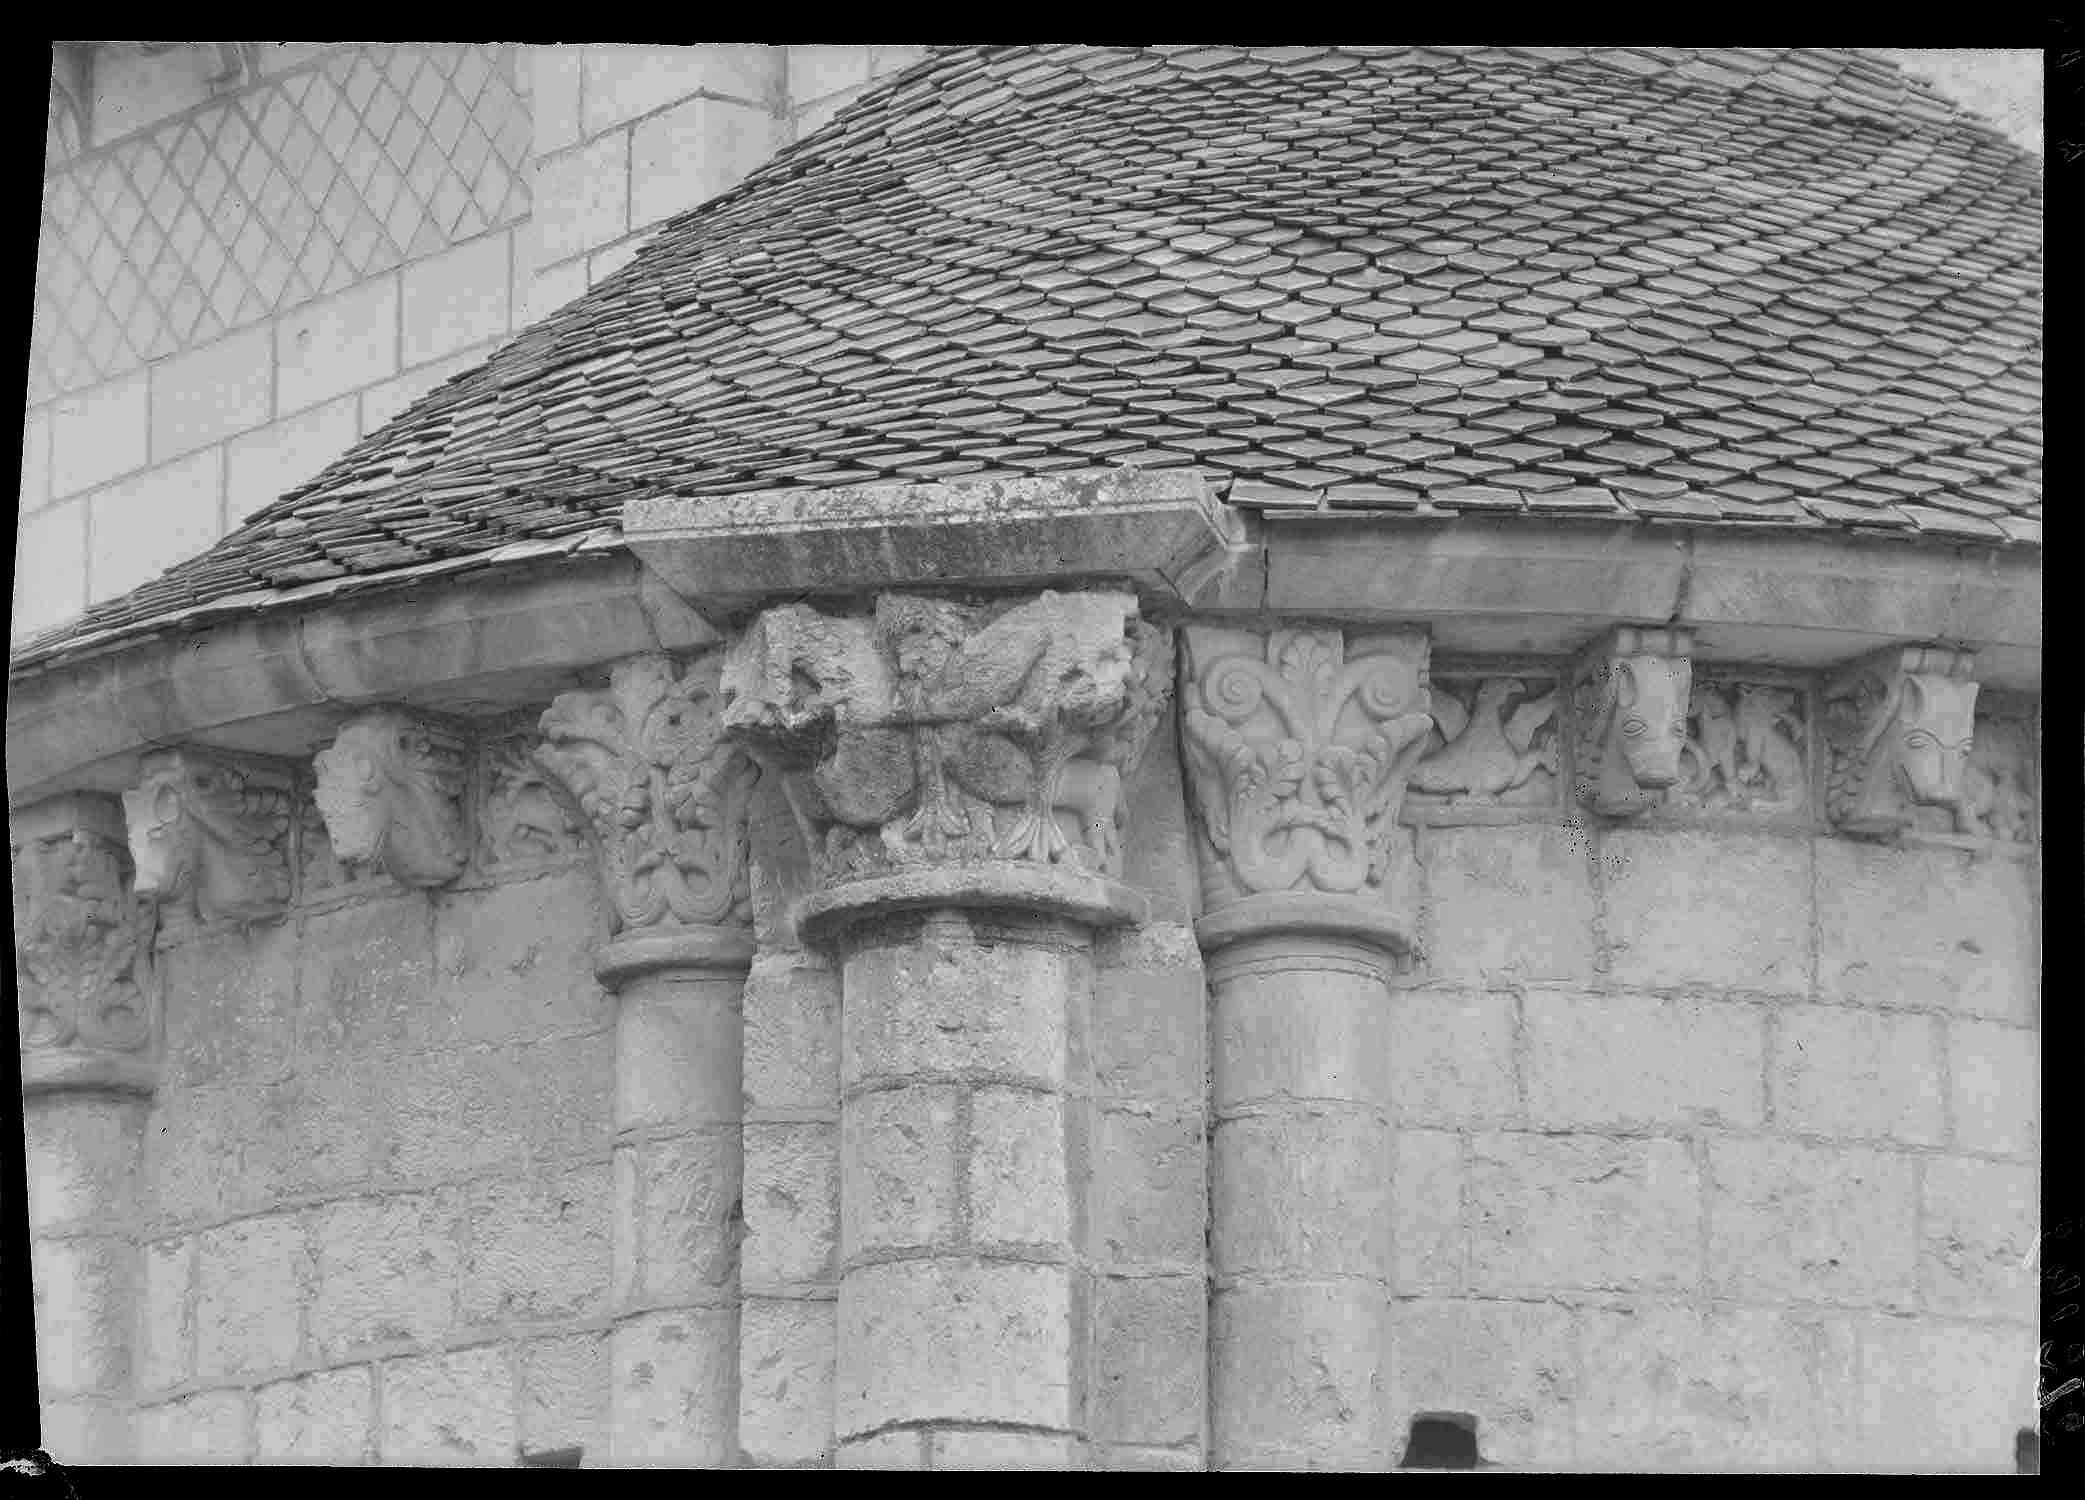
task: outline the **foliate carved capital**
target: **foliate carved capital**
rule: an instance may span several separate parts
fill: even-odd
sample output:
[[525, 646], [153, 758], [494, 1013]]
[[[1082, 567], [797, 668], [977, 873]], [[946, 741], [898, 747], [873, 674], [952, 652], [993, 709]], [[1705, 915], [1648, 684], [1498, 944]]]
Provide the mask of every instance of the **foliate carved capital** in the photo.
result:
[[1301, 891], [1370, 899], [1385, 896], [1401, 849], [1398, 821], [1409, 776], [1426, 749], [1434, 723], [1428, 674], [1429, 639], [1417, 630], [1345, 635], [1335, 628], [1277, 629], [1266, 634], [1214, 627], [1185, 626], [1182, 727], [1195, 807], [1205, 904], [1211, 911], [1249, 897]]
[[460, 876], [468, 858], [463, 809], [466, 763], [464, 740], [457, 732], [419, 715], [391, 707], [362, 712], [343, 725], [331, 746], [315, 756], [315, 800], [324, 822], [333, 857], [349, 865], [377, 865], [403, 885], [436, 888]]
[[11, 828], [12, 879], [18, 987], [18, 1019], [22, 1049], [31, 1054], [70, 1052], [136, 1057], [148, 1051], [155, 1031], [150, 976], [152, 912], [133, 895], [122, 815], [114, 798], [84, 794], [26, 811]]
[[1682, 776], [1681, 756], [1687, 745], [1691, 687], [1691, 632], [1674, 628], [1618, 627], [1581, 656], [1572, 671], [1575, 726], [1575, 782], [1578, 801], [1604, 816], [1632, 816], [1660, 804]]
[[1167, 632], [1139, 618], [1134, 597], [1119, 592], [1047, 592], [1021, 600], [969, 603], [903, 594], [882, 594], [870, 615], [829, 615], [800, 604], [767, 609], [730, 649], [724, 672], [727, 731], [780, 776], [822, 884], [979, 862], [1011, 862], [1111, 877], [1119, 873], [1125, 817], [1121, 785], [1139, 759], [1170, 693], [1171, 647]]
[[682, 668], [666, 655], [646, 655], [616, 664], [607, 690], [562, 693], [541, 717], [542, 743], [534, 758], [577, 804], [599, 849], [603, 884], [613, 934], [637, 935], [688, 926], [735, 927], [751, 924], [746, 815], [760, 770], [722, 733], [718, 696], [719, 653], [711, 651]]
[[1944, 809], [1950, 818], [1963, 801], [1965, 777], [1975, 737], [1977, 692], [1973, 654], [1935, 647], [1903, 647], [1875, 653], [1834, 674], [1823, 687], [1824, 729], [1830, 756], [1827, 783], [1827, 813], [1833, 823], [1848, 833], [1885, 836], [1913, 827], [1921, 807]]
[[123, 795], [136, 894], [147, 901], [180, 906], [203, 922], [267, 920], [282, 914], [291, 896], [290, 833], [294, 810], [294, 783], [290, 767], [194, 748], [155, 752], [144, 759], [140, 784]]

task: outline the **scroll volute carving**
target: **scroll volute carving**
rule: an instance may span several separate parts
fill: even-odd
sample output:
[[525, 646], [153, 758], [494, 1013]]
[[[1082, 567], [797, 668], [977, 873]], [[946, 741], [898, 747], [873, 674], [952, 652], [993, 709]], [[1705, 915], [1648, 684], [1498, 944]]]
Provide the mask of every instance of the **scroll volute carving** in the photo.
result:
[[1141, 620], [1127, 594], [1047, 592], [1024, 601], [973, 603], [899, 594], [881, 595], [871, 616], [828, 615], [800, 604], [766, 610], [731, 650], [724, 677], [729, 731], [779, 776], [822, 881], [826, 883], [924, 864], [1008, 860], [1062, 866], [1109, 876], [1119, 873], [1123, 824], [1122, 783], [1139, 759], [1169, 695], [1171, 646], [1166, 632]]
[[1691, 683], [1691, 635], [1682, 629], [1619, 628], [1582, 657], [1573, 673], [1576, 731], [1575, 780], [1579, 802], [1605, 816], [1632, 816], [1658, 805], [1682, 777], [1681, 755], [1687, 744]]
[[1944, 808], [1951, 818], [1964, 799], [1965, 776], [1974, 742], [1978, 685], [1972, 678], [1973, 655], [1942, 648], [1896, 648], [1870, 656], [1835, 675], [1825, 686], [1825, 731], [1830, 753], [1826, 808], [1833, 823], [1848, 833], [1883, 837], [1912, 827], [1920, 807]]
[[718, 698], [719, 654], [709, 651], [684, 668], [665, 655], [648, 655], [616, 664], [607, 690], [562, 693], [543, 714], [536, 761], [576, 803], [598, 848], [612, 933], [631, 933], [680, 926], [739, 926], [751, 923], [746, 817], [759, 770], [722, 732]]
[[152, 912], [134, 895], [122, 821], [113, 800], [81, 799], [31, 828], [17, 828], [11, 843], [20, 1040], [25, 1052], [65, 1049], [136, 1056], [149, 1050], [154, 1030], [150, 968]]
[[1364, 897], [1381, 894], [1389, 882], [1401, 804], [1413, 767], [1427, 748], [1432, 727], [1426, 636], [1406, 630], [1345, 637], [1336, 629], [1278, 629], [1266, 634], [1192, 625], [1184, 629], [1187, 662], [1183, 680], [1182, 727], [1199, 827], [1205, 905], [1212, 909], [1255, 894], [1310, 891]]
[[389, 708], [365, 711], [344, 724], [330, 747], [315, 756], [315, 800], [323, 818], [333, 857], [351, 866], [377, 866], [408, 887], [437, 887], [460, 876], [469, 856], [462, 809], [467, 764], [461, 735], [420, 715]]
[[139, 786], [123, 794], [136, 893], [146, 900], [175, 906], [203, 922], [268, 920], [283, 914], [291, 894], [290, 833], [294, 810], [294, 785], [290, 767], [188, 747], [146, 756]]

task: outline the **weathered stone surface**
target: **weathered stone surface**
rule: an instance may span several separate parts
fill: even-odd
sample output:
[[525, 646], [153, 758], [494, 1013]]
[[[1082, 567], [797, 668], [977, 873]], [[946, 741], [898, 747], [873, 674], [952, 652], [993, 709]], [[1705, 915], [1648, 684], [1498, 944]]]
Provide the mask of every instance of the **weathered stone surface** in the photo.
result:
[[1391, 1011], [1378, 970], [1318, 954], [1330, 944], [1299, 938], [1262, 963], [1241, 966], [1220, 954], [1212, 978], [1216, 992], [1212, 1047], [1212, 1100], [1219, 1111], [1280, 1097], [1352, 1100], [1383, 1108], [1394, 1098]]
[[1880, 1013], [1850, 1007], [1805, 1005], [1780, 1008], [1773, 1018], [1773, 1047], [1768, 1079], [1773, 1122], [1782, 1130], [1860, 1140], [1885, 1140], [1918, 1145], [1939, 1144], [1943, 1135], [1945, 1104], [1941, 1067], [1941, 1031], [1930, 1016]]
[[1778, 1139], [1746, 1140], [1711, 1139], [1708, 1149], [1708, 1281], [1717, 1294], [1756, 1300], [1819, 1302], [1909, 1308], [1916, 1294], [1918, 1243], [1912, 1158], [1854, 1146], [1812, 1146]]
[[[1201, 1265], [1204, 1252], [1207, 1220], [1207, 1166], [1202, 1115], [1146, 1107], [1101, 1109], [1096, 1116], [1090, 1198], [1092, 1205], [1092, 1255], [1104, 1265]], [[1018, 1184], [1037, 1180], [1025, 1174], [1010, 1174], [1002, 1191], [1010, 1195]]]
[[1960, 1317], [1994, 1317], [2030, 1321], [2037, 1315], [2038, 1267], [2034, 1255], [2038, 1217], [2039, 1179], [2034, 1167], [1936, 1155], [1921, 1161], [1919, 1284], [1924, 1308]]
[[1122, 793], [1125, 825], [1132, 833], [1123, 846], [1121, 880], [1150, 899], [1150, 923], [1166, 922], [1191, 923], [1198, 900], [1192, 820], [1187, 804], [1177, 722], [1173, 713], [1162, 713], [1139, 763], [1125, 775]]
[[1154, 1100], [1199, 1101], [1207, 1086], [1208, 987], [1191, 929], [1177, 924], [1157, 924], [1137, 929], [1096, 949], [1092, 1003], [1092, 1057], [1096, 1090], [1103, 1095]]
[[1754, 836], [1626, 829], [1606, 837], [1605, 911], [1613, 977], [1623, 984], [1647, 986], [1709, 985], [1768, 992], [1806, 992], [1810, 984], [1811, 846], [1805, 842]]
[[201, 1379], [257, 1374], [292, 1365], [304, 1350], [303, 1310], [315, 1277], [302, 1216], [284, 1212], [237, 1222], [199, 1234], [196, 1303], [196, 1370]]
[[2037, 1331], [2032, 1327], [1981, 1327], [1966, 1322], [1872, 1316], [1860, 1327], [1860, 1448], [1854, 1461], [1866, 1470], [2013, 1473], [2015, 1432], [2036, 1426]]
[[980, 1070], [1013, 1075], [1055, 1088], [1064, 1082], [1068, 1042], [1063, 998], [1091, 986], [1091, 953], [1080, 949], [982, 942], [894, 941], [851, 950], [845, 961], [846, 991], [852, 1000], [843, 1024], [841, 1081], [848, 1089], [874, 1079], [926, 1071]]
[[927, 1469], [926, 1452], [927, 1432], [916, 1429], [905, 1429], [880, 1433], [866, 1438], [839, 1443], [834, 1467], [841, 1470], [893, 1471], [914, 1471]]
[[122, 1223], [139, 1187], [139, 1146], [151, 1127], [146, 1100], [63, 1090], [36, 1094], [22, 1101], [30, 1223], [36, 1233], [96, 1222], [112, 1226]]
[[635, 1208], [639, 1218], [631, 1243], [639, 1248], [637, 1295], [648, 1301], [722, 1302], [728, 1298], [737, 1276], [743, 1223], [741, 1211], [741, 1150], [737, 1131], [713, 1127], [671, 1140], [648, 1142], [633, 1153], [640, 1167]]
[[1242, 1286], [1219, 1295], [1212, 1304], [1210, 1337], [1213, 1410], [1219, 1415], [1211, 1433], [1211, 1467], [1383, 1468], [1393, 1461], [1383, 1408], [1385, 1362], [1390, 1345], [1389, 1305], [1379, 1284], [1341, 1281], [1283, 1286]]
[[695, 1309], [639, 1315], [618, 1323], [611, 1334], [612, 1427], [610, 1461], [619, 1464], [721, 1465], [729, 1460], [730, 1431], [736, 1420], [738, 1312], [734, 1309]]
[[333, 911], [307, 915], [297, 949], [297, 1050], [301, 1058], [317, 1063], [343, 1062], [349, 1055], [401, 1047], [416, 1039], [437, 1005], [435, 994], [438, 979], [431, 908], [425, 901], [407, 893]]
[[1095, 1441], [1162, 1446], [1200, 1442], [1203, 1428], [1207, 1361], [1207, 1291], [1200, 1276], [1104, 1277], [1095, 1284], [1095, 1339], [1096, 1375], [1090, 1429]]
[[142, 1246], [143, 1307], [137, 1351], [138, 1380], [142, 1390], [150, 1391], [184, 1383], [193, 1373], [195, 1331], [192, 1295], [195, 1283], [195, 1239], [186, 1236]]
[[157, 958], [165, 980], [165, 1073], [169, 1081], [192, 1084], [279, 1076], [291, 1060], [296, 1012], [296, 982], [300, 963], [298, 930], [284, 923], [241, 929], [214, 931], [162, 951]]
[[789, 1300], [748, 1296], [743, 1306], [740, 1327], [740, 1381], [739, 1445], [750, 1461], [757, 1464], [798, 1464], [816, 1462], [833, 1450], [833, 1384], [835, 1353], [835, 1303], [830, 1300]]
[[319, 1462], [341, 1465], [362, 1464], [373, 1455], [374, 1386], [369, 1366], [316, 1372], [301, 1378], [259, 1387], [254, 1393], [254, 1424], [257, 1460], [262, 1463]]
[[601, 1308], [609, 1279], [610, 1177], [605, 1167], [588, 1165], [549, 1177], [476, 1185], [465, 1199], [470, 1244], [461, 1282], [461, 1315], [466, 1322], [536, 1321], [590, 1315]]
[[1384, 1398], [1393, 1465], [1402, 1457], [1413, 1417], [1426, 1412], [1461, 1411], [1476, 1416], [1480, 1455], [1487, 1462], [1522, 1468], [1572, 1467], [1574, 1456], [1573, 1414], [1588, 1392], [1580, 1378], [1574, 1313], [1552, 1302], [1437, 1300], [1397, 1301], [1391, 1308]]
[[441, 1466], [511, 1465], [517, 1447], [514, 1353], [509, 1345], [495, 1345], [388, 1361], [381, 1367], [380, 1456], [386, 1464]]
[[741, 1037], [744, 1031], [741, 982], [731, 970], [666, 969], [624, 977], [618, 987], [614, 1042], [613, 1115], [616, 1128], [681, 1127], [696, 1123], [737, 1124], [743, 1114]]
[[1667, 792], [1667, 806], [1683, 811], [1801, 819], [1811, 814], [1812, 758], [1818, 738], [1808, 716], [1809, 692], [1804, 685], [1776, 679], [1752, 681], [1743, 669], [1716, 667], [1694, 681], [1688, 709], [1688, 740], [1681, 757], [1681, 781]]
[[1082, 1445], [1071, 1435], [1032, 1434], [993, 1429], [973, 1431], [932, 1430], [928, 1435], [929, 1466], [935, 1470], [1012, 1471], [1065, 1471], [1084, 1467]]
[[142, 1462], [172, 1464], [200, 1463], [219, 1464], [244, 1462], [251, 1453], [249, 1399], [244, 1391], [209, 1391], [160, 1406], [145, 1407], [138, 1412], [137, 1453]]
[[1398, 1296], [1461, 1291], [1467, 1239], [1462, 1210], [1464, 1186], [1463, 1137], [1453, 1132], [1400, 1128], [1394, 1142], [1391, 1287]]
[[1402, 1123], [1441, 1124], [1493, 1123], [1520, 1115], [1515, 1056], [1515, 1000], [1510, 994], [1428, 989], [1397, 991], [1388, 998], [1390, 1099], [1395, 1118]]
[[1470, 1220], [1470, 1290], [1497, 1294], [1568, 1289], [1664, 1291], [1692, 1288], [1700, 1282], [1702, 1185], [1686, 1144], [1669, 1139], [1615, 1140], [1596, 1136], [1484, 1133], [1472, 1136], [1467, 1195]]
[[1583, 834], [1550, 825], [1432, 829], [1425, 836], [1423, 861], [1427, 896], [1426, 963], [1432, 977], [1480, 983], [1588, 979], [1594, 971], [1594, 896]]
[[765, 953], [755, 958], [744, 987], [744, 1090], [747, 1109], [836, 1109], [838, 1104], [841, 1019], [841, 976], [837, 970], [806, 962], [795, 955]]
[[1764, 1120], [1763, 1056], [1766, 1015], [1764, 1007], [1740, 1003], [1531, 988], [1524, 998], [1529, 1119], [1538, 1128], [1629, 1130], [1706, 1125], [1754, 1129]]
[[453, 1191], [343, 1200], [316, 1210], [313, 1221], [316, 1267], [315, 1288], [308, 1312], [312, 1352], [327, 1362], [345, 1361], [363, 1350], [386, 1348], [399, 1342], [428, 1343], [446, 1335], [456, 1326], [458, 1282], [463, 1259], [462, 1195]]
[[2040, 1072], [2038, 1032], [1990, 1023], [1956, 1019], [1948, 1023], [1949, 1106], [1953, 1125], [1953, 1143], [1960, 1149], [2026, 1157], [2037, 1152], [2040, 1136]]
[[584, 1332], [531, 1340], [518, 1348], [520, 1387], [517, 1424], [522, 1452], [543, 1452], [578, 1446], [587, 1458], [597, 1461], [605, 1454], [609, 1415], [609, 1368], [607, 1335]]
[[1975, 700], [1974, 657], [1967, 653], [1932, 647], [1898, 646], [1868, 656], [1833, 675], [1823, 686], [1825, 740], [1829, 750], [1825, 810], [1833, 823], [1850, 834], [1893, 834], [1913, 825], [1921, 808], [1944, 809], [1949, 821], [1962, 793], [1962, 774], [1972, 746]]
[[840, 1128], [840, 1185], [842, 1250], [848, 1258], [868, 1250], [932, 1245], [950, 1240], [957, 1224], [958, 1090], [950, 1086], [901, 1088], [863, 1095], [850, 1102]]
[[1389, 1264], [1388, 1129], [1353, 1111], [1303, 1105], [1281, 1115], [1228, 1120], [1217, 1127], [1212, 1146], [1214, 1164], [1212, 1257], [1219, 1274], [1258, 1273], [1384, 1277]]
[[892, 1421], [1010, 1422], [1068, 1429], [1074, 1420], [1071, 1357], [1074, 1333], [1070, 1273], [1062, 1267], [960, 1260], [908, 1260], [859, 1268], [842, 1281], [839, 1300], [839, 1358], [835, 1386], [836, 1428], [841, 1435], [866, 1432]]
[[2026, 864], [1944, 849], [1877, 846], [1839, 838], [1817, 842], [1819, 987], [1827, 997], [1863, 1004], [1943, 1009], [2021, 1024], [2029, 1019], [2037, 988], [2032, 877]]
[[614, 1043], [606, 1034], [552, 1039], [507, 1048], [403, 1057], [383, 1076], [385, 1107], [389, 1121], [387, 1173], [410, 1184], [446, 1180], [472, 1173], [515, 1168], [602, 1148], [608, 1135]]
[[418, 1031], [430, 1045], [490, 1043], [533, 1038], [547, 1033], [602, 1029], [612, 1023], [614, 1009], [593, 974], [594, 893], [586, 873], [574, 872], [519, 881], [480, 891], [460, 891], [437, 907], [434, 917], [434, 961], [437, 988]]
[[37, 1342], [38, 1385], [41, 1393], [51, 1396], [90, 1394], [119, 1397], [126, 1393], [133, 1367], [131, 1332], [136, 1315], [137, 1272], [134, 1249], [118, 1240], [96, 1236], [57, 1240], [34, 1238], [30, 1244], [35, 1326], [43, 1330], [64, 1330], [62, 1338], [40, 1337]]
[[151, 971], [151, 910], [132, 890], [121, 806], [114, 798], [89, 794], [49, 800], [10, 818], [10, 838], [19, 1040], [23, 1050], [25, 1083], [36, 1078], [39, 1063], [85, 1059], [133, 1071], [148, 1056], [156, 1027], [156, 986]]
[[293, 781], [289, 765], [242, 759], [192, 748], [151, 753], [142, 761], [140, 785], [123, 794], [136, 892], [158, 905], [170, 904], [201, 921], [253, 921], [279, 917], [289, 901], [291, 885], [289, 854]]
[[741, 1274], [747, 1286], [830, 1281], [837, 1271], [839, 1239], [840, 1159], [837, 1127], [826, 1123], [748, 1122], [743, 1128], [745, 1240]]
[[1207, 1467], [1205, 1454], [1200, 1446], [1177, 1448], [1155, 1448], [1132, 1445], [1096, 1445], [1091, 1450], [1092, 1467], [1098, 1471], [1119, 1472], [1202, 1472]]
[[144, 1134], [140, 1186], [148, 1217], [178, 1223], [217, 1220], [234, 1213], [260, 1211], [279, 1201], [299, 1178], [298, 1090], [294, 1084], [227, 1083], [190, 1089], [165, 1090], [155, 1099], [152, 1123]]
[[[1062, 1095], [988, 1086], [972, 1092], [966, 1208], [971, 1242], [979, 1244], [1036, 1244], [1056, 1247], [1072, 1235], [1073, 1198], [1079, 1187], [1067, 1167], [1068, 1102]], [[1113, 1146], [1103, 1119], [1098, 1157], [1106, 1162]]]
[[445, 886], [461, 874], [469, 853], [462, 802], [466, 773], [464, 743], [456, 727], [396, 708], [362, 710], [344, 724], [329, 746], [314, 756], [315, 798], [324, 819], [332, 853], [352, 867], [380, 868], [400, 884], [413, 887]]

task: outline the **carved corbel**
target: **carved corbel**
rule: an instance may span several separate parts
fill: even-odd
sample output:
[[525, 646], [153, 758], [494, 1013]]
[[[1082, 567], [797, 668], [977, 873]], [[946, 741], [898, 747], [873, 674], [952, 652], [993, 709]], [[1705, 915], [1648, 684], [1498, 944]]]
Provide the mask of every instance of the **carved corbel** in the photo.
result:
[[147, 755], [140, 785], [123, 795], [137, 895], [156, 904], [179, 903], [202, 922], [267, 920], [282, 914], [291, 896], [290, 831], [294, 808], [294, 785], [290, 769], [208, 750], [186, 748]]
[[597, 849], [611, 936], [627, 939], [699, 928], [749, 928], [751, 917], [746, 825], [758, 768], [722, 734], [718, 711], [718, 653], [708, 651], [683, 668], [666, 655], [647, 655], [616, 664], [607, 690], [562, 693], [543, 714], [535, 760], [577, 805]]
[[1680, 781], [1691, 697], [1691, 633], [1685, 629], [1623, 626], [1602, 639], [1580, 658], [1573, 670], [1575, 781], [1578, 800], [1597, 814], [1615, 817], [1633, 816], [1663, 803], [1666, 790]]
[[460, 876], [468, 859], [463, 810], [466, 761], [462, 736], [421, 716], [394, 708], [364, 711], [343, 725], [331, 746], [315, 756], [315, 800], [323, 818], [333, 857], [350, 864], [379, 866], [401, 884], [417, 887], [441, 887]]
[[12, 879], [18, 989], [18, 1018], [26, 1084], [38, 1085], [77, 1080], [136, 1081], [156, 1031], [150, 965], [153, 914], [133, 893], [122, 817], [116, 799], [84, 794], [25, 811], [11, 827]]
[[1395, 875], [1402, 849], [1399, 818], [1409, 776], [1427, 749], [1434, 722], [1428, 673], [1429, 641], [1422, 631], [1392, 631], [1346, 636], [1336, 629], [1280, 629], [1264, 634], [1214, 627], [1186, 626], [1182, 728], [1194, 804], [1205, 905], [1211, 912], [1243, 900], [1291, 895], [1347, 898], [1396, 910], [1402, 897]]
[[1973, 654], [1940, 647], [1887, 648], [1834, 673], [1823, 689], [1825, 735], [1830, 754], [1827, 788], [1827, 816], [1845, 833], [1885, 838], [1913, 827], [1921, 807], [1943, 809], [1951, 821], [1963, 802], [1965, 770], [1973, 748], [1977, 692]]

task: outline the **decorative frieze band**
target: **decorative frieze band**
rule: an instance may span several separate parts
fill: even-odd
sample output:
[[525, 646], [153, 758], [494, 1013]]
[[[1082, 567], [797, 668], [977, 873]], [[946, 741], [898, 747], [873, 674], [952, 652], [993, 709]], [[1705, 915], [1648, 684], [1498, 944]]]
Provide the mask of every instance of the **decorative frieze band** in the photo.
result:
[[1937, 647], [1903, 647], [1878, 652], [1838, 672], [1823, 686], [1824, 726], [1830, 754], [1826, 809], [1833, 824], [1847, 833], [1874, 835], [1899, 833], [1918, 825], [1920, 808], [1940, 809], [1947, 822], [1954, 822], [1965, 792], [1965, 773], [1973, 748], [1978, 688], [1972, 655]]
[[1573, 703], [1576, 733], [1574, 773], [1578, 800], [1593, 811], [1612, 817], [1636, 815], [1660, 803], [1662, 792], [1680, 782], [1691, 698], [1691, 634], [1683, 629], [1620, 627], [1598, 642], [1578, 660], [1573, 673]]
[[457, 879], [468, 861], [463, 802], [466, 776], [465, 741], [457, 730], [402, 709], [380, 708], [361, 712], [342, 726], [331, 745], [315, 757], [315, 799], [325, 825], [332, 857], [350, 866], [378, 866], [403, 885], [435, 888]]

